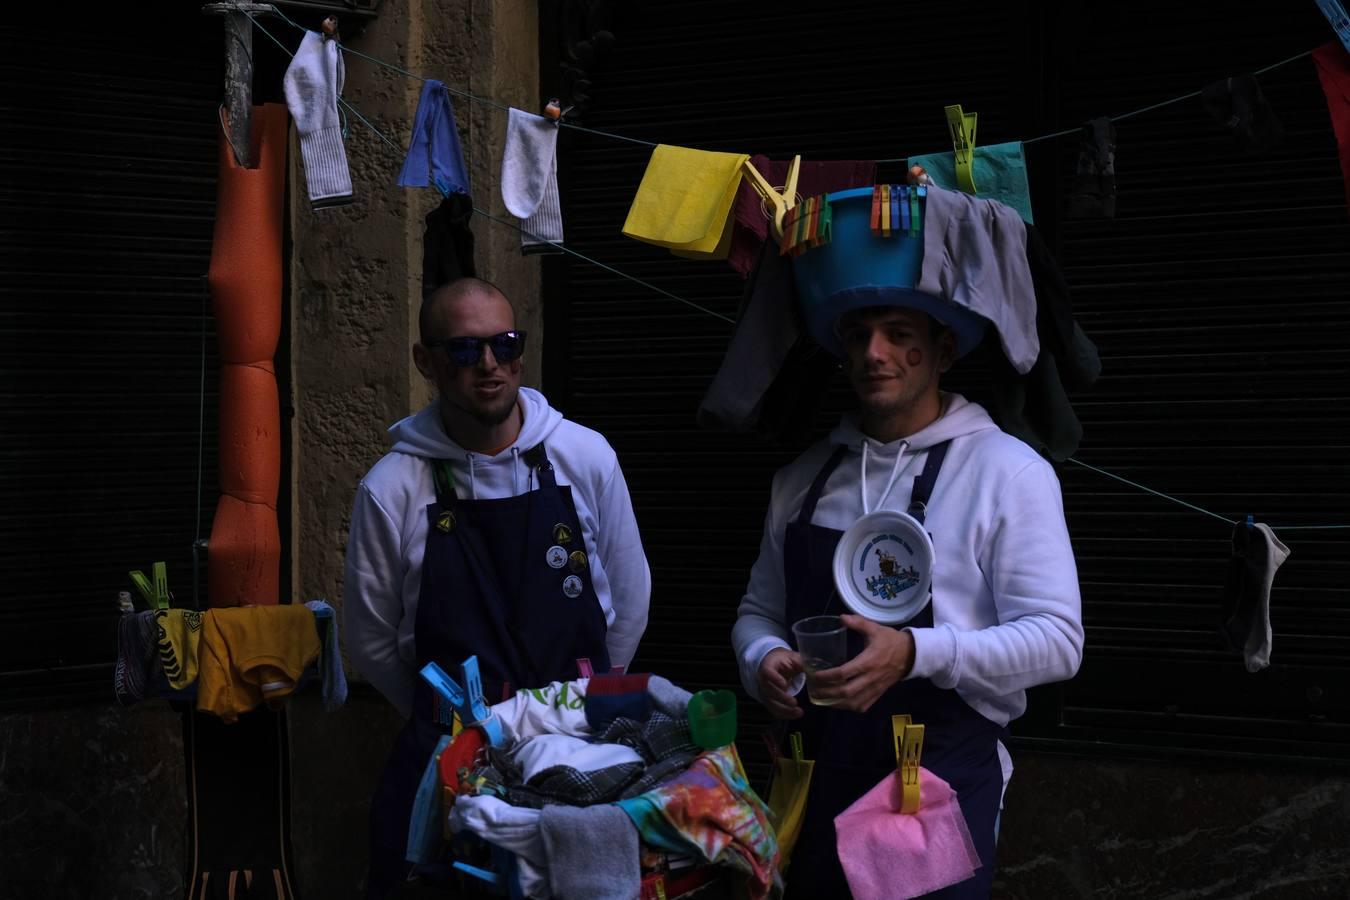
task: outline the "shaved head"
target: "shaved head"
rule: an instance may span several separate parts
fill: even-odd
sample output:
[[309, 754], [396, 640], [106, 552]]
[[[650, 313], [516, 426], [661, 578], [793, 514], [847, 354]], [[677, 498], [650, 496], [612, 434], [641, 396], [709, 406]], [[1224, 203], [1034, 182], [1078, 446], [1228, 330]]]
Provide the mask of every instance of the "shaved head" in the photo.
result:
[[440, 286], [425, 298], [421, 305], [419, 315], [419, 335], [422, 342], [438, 340], [452, 336], [456, 310], [467, 304], [490, 307], [501, 306], [514, 326], [514, 312], [508, 299], [498, 287], [485, 280], [473, 277], [463, 277]]

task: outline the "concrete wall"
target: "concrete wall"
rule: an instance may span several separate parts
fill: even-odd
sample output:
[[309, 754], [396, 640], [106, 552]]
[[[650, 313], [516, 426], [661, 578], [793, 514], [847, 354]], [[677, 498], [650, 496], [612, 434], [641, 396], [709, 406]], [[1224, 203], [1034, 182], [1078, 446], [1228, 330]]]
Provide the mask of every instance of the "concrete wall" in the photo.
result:
[[[428, 402], [432, 392], [411, 363], [420, 300], [424, 216], [441, 201], [435, 189], [401, 189], [395, 183], [411, 133], [421, 83], [348, 56], [345, 97], [401, 149], [396, 151], [353, 120], [348, 148], [356, 204], [336, 210], [312, 211], [300, 189], [291, 208], [294, 390], [293, 518], [294, 590], [297, 597], [325, 596], [340, 607], [344, 551], [354, 490], [361, 476], [388, 449], [386, 427]], [[358, 897], [366, 859], [366, 805], [400, 720], [382, 697], [357, 684], [345, 711], [325, 715], [310, 698], [297, 698], [290, 718], [294, 777], [293, 832], [299, 883], [308, 897]], [[531, 110], [538, 108], [537, 7], [527, 0], [384, 3], [379, 19], [350, 43], [359, 50], [479, 96]], [[538, 257], [521, 257], [517, 231], [476, 216], [473, 223], [479, 274], [500, 285], [516, 304], [518, 325], [532, 333], [525, 381], [536, 386], [542, 337]], [[506, 125], [505, 111], [456, 97], [454, 104], [475, 205], [509, 222], [497, 186]], [[291, 183], [304, 184], [298, 167]]]

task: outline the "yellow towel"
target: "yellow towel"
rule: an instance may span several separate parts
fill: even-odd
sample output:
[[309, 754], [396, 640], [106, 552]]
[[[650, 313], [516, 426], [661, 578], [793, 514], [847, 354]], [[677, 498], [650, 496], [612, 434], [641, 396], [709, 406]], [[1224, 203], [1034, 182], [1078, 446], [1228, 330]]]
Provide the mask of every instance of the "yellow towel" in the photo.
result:
[[715, 259], [726, 258], [730, 244], [730, 219], [747, 154], [717, 153], [659, 144], [654, 151], [624, 224], [623, 233], [631, 238], [671, 249], [682, 256]]
[[196, 680], [198, 671], [198, 651], [203, 613], [192, 610], [173, 608], [154, 612], [157, 629], [157, 645], [162, 668], [172, 688], [181, 690]]
[[319, 657], [320, 643], [313, 613], [304, 605], [217, 607], [203, 615], [199, 662], [197, 709], [215, 714], [230, 724], [241, 714], [257, 707], [265, 700], [276, 701], [293, 691], [304, 669]]

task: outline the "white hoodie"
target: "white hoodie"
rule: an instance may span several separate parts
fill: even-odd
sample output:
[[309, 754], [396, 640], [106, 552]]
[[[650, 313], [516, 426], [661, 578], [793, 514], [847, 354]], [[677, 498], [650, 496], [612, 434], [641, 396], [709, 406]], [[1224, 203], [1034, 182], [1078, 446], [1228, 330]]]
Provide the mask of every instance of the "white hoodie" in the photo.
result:
[[[909, 629], [915, 640], [915, 662], [909, 678], [927, 678], [940, 688], [954, 689], [975, 710], [1001, 726], [1024, 712], [1026, 687], [1073, 677], [1081, 660], [1083, 633], [1076, 566], [1065, 522], [1059, 483], [1050, 465], [1024, 443], [998, 429], [983, 408], [955, 394], [943, 394], [943, 413], [935, 422], [907, 438], [884, 445], [864, 435], [847, 415], [831, 435], [775, 475], [761, 548], [732, 634], [744, 686], [757, 697], [756, 674], [763, 657], [775, 647], [787, 647], [783, 548], [786, 526], [799, 512], [809, 487], [837, 444], [850, 448], [828, 480], [811, 522], [843, 531], [870, 509], [907, 510], [915, 477], [921, 472], [930, 446], [952, 439], [926, 511], [925, 526], [932, 536], [936, 554], [933, 579], [934, 627]], [[860, 484], [866, 458], [867, 484]]]
[[426, 507], [436, 499], [429, 459], [449, 459], [461, 499], [496, 499], [519, 495], [535, 488], [534, 471], [520, 459], [522, 452], [544, 441], [559, 485], [570, 485], [582, 529], [592, 582], [608, 624], [606, 643], [612, 665], [626, 665], [632, 660], [647, 623], [651, 581], [627, 486], [613, 450], [601, 434], [563, 418], [538, 391], [521, 387], [519, 396], [525, 419], [516, 442], [492, 457], [464, 450], [446, 436], [435, 403], [393, 425], [394, 447], [365, 475], [356, 492], [346, 558], [343, 631], [349, 656], [356, 668], [404, 714], [410, 714], [416, 681], [414, 632], [427, 530]]

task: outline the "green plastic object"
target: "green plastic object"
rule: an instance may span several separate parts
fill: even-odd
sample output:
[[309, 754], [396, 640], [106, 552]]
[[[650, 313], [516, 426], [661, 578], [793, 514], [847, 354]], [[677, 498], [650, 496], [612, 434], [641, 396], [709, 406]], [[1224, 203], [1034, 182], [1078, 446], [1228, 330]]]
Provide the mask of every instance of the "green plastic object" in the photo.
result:
[[723, 689], [714, 691], [706, 690], [695, 693], [688, 704], [688, 717], [691, 736], [695, 744], [707, 750], [713, 750], [730, 744], [735, 741], [737, 730], [737, 701], [733, 691]]

